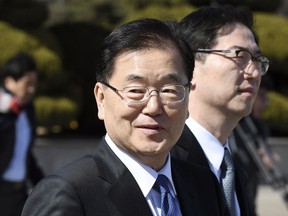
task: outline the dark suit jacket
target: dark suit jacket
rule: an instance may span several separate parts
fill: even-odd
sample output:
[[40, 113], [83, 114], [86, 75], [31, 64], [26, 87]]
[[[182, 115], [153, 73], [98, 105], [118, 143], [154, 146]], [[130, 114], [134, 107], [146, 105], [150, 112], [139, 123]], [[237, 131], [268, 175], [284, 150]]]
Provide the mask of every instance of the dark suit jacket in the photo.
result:
[[[22, 216], [52, 216], [56, 215], [67, 216], [93, 216], [97, 215], [114, 216], [147, 216], [152, 215], [148, 204], [132, 174], [113, 152], [103, 139], [97, 147], [94, 155], [87, 156], [76, 161], [66, 166], [54, 174], [46, 177], [38, 183], [28, 198], [23, 211]], [[178, 197], [183, 215], [204, 216], [210, 216], [225, 215], [226, 209], [222, 199], [219, 195], [219, 188], [217, 180], [211, 172], [204, 168], [191, 165], [182, 161], [172, 160], [172, 174], [177, 192]]]
[[[0, 179], [4, 172], [7, 168], [13, 158], [13, 154], [15, 146], [16, 133], [16, 129], [15, 124], [16, 126], [17, 114], [10, 112], [6, 113], [0, 113]], [[34, 143], [35, 133], [34, 126], [35, 128], [34, 119], [34, 108], [31, 103], [24, 108], [27, 113], [28, 120], [30, 125], [32, 129], [31, 134], [31, 139], [29, 143], [29, 148], [27, 152], [26, 168], [27, 170], [27, 180], [30, 180], [34, 185], [44, 176], [41, 169], [40, 169], [32, 152], [32, 148]]]
[[[172, 158], [175, 158], [190, 162], [190, 163], [197, 164], [210, 169], [209, 163], [207, 159], [203, 150], [198, 141], [186, 124], [183, 131], [183, 132], [180, 138], [177, 143], [171, 151]], [[235, 182], [236, 192], [239, 204], [241, 211], [241, 216], [250, 216], [251, 214], [250, 204], [249, 204], [247, 195], [246, 186], [246, 182], [244, 174], [241, 171], [240, 167], [234, 162], [235, 166], [235, 175], [236, 177]]]

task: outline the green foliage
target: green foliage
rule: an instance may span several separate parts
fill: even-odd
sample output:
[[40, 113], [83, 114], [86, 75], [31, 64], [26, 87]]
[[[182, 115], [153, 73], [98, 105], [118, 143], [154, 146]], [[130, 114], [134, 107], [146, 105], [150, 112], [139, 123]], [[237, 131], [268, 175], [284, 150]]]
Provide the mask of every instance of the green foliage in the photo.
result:
[[287, 136], [288, 130], [288, 126], [287, 128], [288, 122], [288, 97], [284, 96], [274, 91], [269, 93], [269, 96], [270, 104], [266, 110], [262, 115], [263, 119], [267, 122], [270, 127], [272, 131], [276, 131], [277, 133], [286, 134]]
[[43, 96], [35, 98], [34, 104], [35, 102], [36, 113], [37, 125], [40, 126], [48, 127], [49, 128], [56, 125], [60, 125], [66, 127], [68, 127], [71, 121], [75, 120], [77, 117], [78, 108], [76, 103], [66, 98], [54, 98]]
[[132, 9], [133, 5], [129, 5], [122, 3], [125, 1], [103, 0], [88, 0], [84, 1], [80, 0], [72, 0], [68, 2], [62, 1], [56, 1], [50, 4], [51, 15], [47, 23], [48, 26], [51, 26], [66, 23], [77, 23], [81, 22], [92, 23], [106, 28], [111, 30], [114, 26], [118, 24], [118, 22], [128, 14], [129, 14]]
[[288, 19], [284, 17], [265, 13], [254, 13], [255, 21], [256, 31], [259, 36], [260, 40], [260, 46], [262, 51], [269, 56], [279, 61], [288, 60], [288, 45], [287, 41], [288, 37]]
[[29, 34], [6, 23], [0, 21], [0, 51], [1, 49], [0, 56], [0, 66], [10, 58], [20, 52], [25, 52], [33, 56], [37, 62], [37, 66], [39, 70], [47, 74], [48, 77], [56, 74], [60, 72], [62, 66], [60, 57], [54, 51], [49, 49], [41, 43], [40, 43], [38, 39]]
[[155, 18], [164, 20], [169, 19], [167, 20], [173, 19], [180, 20], [190, 13], [191, 12], [197, 8], [191, 6], [185, 5], [181, 5], [173, 7], [160, 5], [149, 5], [148, 7], [135, 11], [131, 13], [122, 21], [123, 23], [137, 19], [142, 18]]
[[[64, 95], [68, 96], [71, 91], [73, 92], [72, 98], [79, 101], [79, 96], [73, 88], [71, 88], [71, 83], [67, 82], [67, 78], [64, 74], [62, 68], [62, 61], [58, 53], [51, 49], [44, 43], [35, 36], [35, 30], [33, 35], [21, 29], [16, 28], [4, 22], [0, 22], [0, 66], [4, 64], [9, 59], [20, 52], [24, 52], [33, 56], [37, 64], [37, 67], [40, 72], [39, 77], [39, 85], [37, 94], [42, 95], [51, 95], [59, 97], [60, 95]], [[67, 125], [72, 120], [76, 119], [76, 115], [78, 114], [78, 108], [76, 102], [72, 102], [71, 100], [66, 98], [56, 99], [45, 97], [36, 98], [36, 111], [37, 115], [36, 118], [39, 124], [43, 126], [45, 125], [50, 126], [55, 124], [63, 126]], [[42, 35], [43, 38], [52, 38], [50, 37], [45, 37], [43, 32]]]
[[89, 22], [105, 28], [111, 30], [120, 24], [135, 19], [145, 17], [149, 17], [165, 19], [169, 19], [174, 18], [179, 19], [183, 18], [183, 14], [188, 14], [194, 8], [187, 5], [185, 0], [137, 0], [139, 1], [131, 0], [121, 0], [117, 1], [111, 0], [89, 0], [85, 1], [79, 0], [73, 0], [68, 3], [56, 1], [49, 6], [52, 14], [47, 22], [50, 26], [55, 24], [77, 22]]
[[171, 7], [179, 5], [187, 4], [188, 1], [186, 0], [156, 0], [158, 1], [152, 0], [121, 0], [121, 1], [123, 5], [127, 5], [131, 6], [137, 10], [154, 4], [154, 5], [156, 4], [164, 6], [169, 6]]

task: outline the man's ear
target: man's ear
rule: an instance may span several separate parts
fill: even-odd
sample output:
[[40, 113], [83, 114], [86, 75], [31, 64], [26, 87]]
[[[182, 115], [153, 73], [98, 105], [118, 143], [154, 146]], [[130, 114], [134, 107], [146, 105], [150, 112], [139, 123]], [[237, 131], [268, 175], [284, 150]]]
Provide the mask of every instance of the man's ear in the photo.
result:
[[103, 89], [103, 85], [101, 83], [97, 82], [95, 85], [94, 90], [94, 95], [95, 97], [98, 110], [98, 118], [101, 120], [103, 120], [105, 115], [105, 97]]
[[12, 93], [13, 93], [15, 88], [16, 82], [14, 78], [10, 76], [7, 76], [4, 80], [4, 84], [5, 88], [11, 92]]
[[191, 83], [191, 90], [194, 90], [196, 85], [196, 81], [198, 77], [199, 74], [203, 73], [202, 71], [203, 67], [204, 67], [202, 62], [198, 60], [195, 60], [195, 65], [192, 78]]

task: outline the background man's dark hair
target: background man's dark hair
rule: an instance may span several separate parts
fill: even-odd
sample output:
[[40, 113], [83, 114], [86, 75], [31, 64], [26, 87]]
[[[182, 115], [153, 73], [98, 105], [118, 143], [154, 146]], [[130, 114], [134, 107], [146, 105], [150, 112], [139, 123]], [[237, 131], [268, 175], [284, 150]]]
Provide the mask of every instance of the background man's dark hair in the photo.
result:
[[2, 82], [6, 77], [10, 76], [15, 80], [17, 81], [18, 80], [22, 77], [28, 72], [32, 71], [37, 72], [37, 69], [35, 60], [29, 55], [25, 53], [19, 53], [19, 54], [14, 57], [13, 57], [5, 63], [1, 69], [0, 73], [1, 81]]
[[217, 43], [216, 39], [220, 29], [221, 29], [221, 34], [225, 35], [232, 30], [236, 23], [240, 23], [244, 25], [251, 30], [254, 35], [255, 40], [258, 45], [258, 39], [253, 29], [253, 16], [250, 10], [244, 7], [240, 6], [236, 7], [229, 5], [214, 5], [209, 7], [205, 7], [199, 10], [192, 12], [180, 21], [179, 25], [185, 37], [193, 50], [200, 49], [208, 49], [213, 47]]

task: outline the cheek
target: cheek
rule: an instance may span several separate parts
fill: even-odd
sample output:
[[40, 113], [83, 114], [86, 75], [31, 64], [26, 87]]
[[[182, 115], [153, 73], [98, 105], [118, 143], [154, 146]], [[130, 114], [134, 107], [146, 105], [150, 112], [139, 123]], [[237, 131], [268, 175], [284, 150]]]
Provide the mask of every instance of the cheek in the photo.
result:
[[176, 134], [178, 134], [174, 132], [177, 131], [178, 131], [180, 137], [180, 135], [183, 129], [185, 122], [189, 115], [188, 110], [188, 99], [186, 104], [185, 102], [182, 106], [176, 110], [173, 110], [173, 113], [170, 114], [170, 117], [172, 122], [170, 122], [171, 124], [171, 131]]
[[105, 109], [100, 113], [102, 114], [105, 121], [106, 122], [107, 122], [111, 125], [115, 125], [112, 127], [116, 127], [121, 130], [121, 129], [130, 127], [131, 123], [136, 118], [139, 113], [135, 109], [128, 107], [127, 106], [127, 105], [121, 102], [117, 103], [113, 103], [105, 104]]
[[20, 82], [17, 86], [16, 84], [14, 91], [15, 89], [15, 94], [19, 97], [23, 97], [23, 96], [28, 93], [26, 93], [27, 91], [25, 87], [26, 86], [23, 86]]

